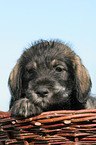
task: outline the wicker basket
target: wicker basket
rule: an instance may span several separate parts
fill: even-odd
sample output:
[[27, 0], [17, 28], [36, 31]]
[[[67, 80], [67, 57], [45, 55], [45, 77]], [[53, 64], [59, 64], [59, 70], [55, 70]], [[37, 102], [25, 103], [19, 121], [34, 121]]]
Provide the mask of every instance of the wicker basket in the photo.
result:
[[79, 111], [67, 110], [55, 111], [45, 112], [37, 116], [29, 118], [17, 118], [11, 117], [11, 115], [10, 113], [2, 112], [1, 110], [0, 115], [0, 141], [1, 145], [5, 145], [3, 144], [10, 145], [39, 145], [37, 144], [46, 145], [50, 145], [54, 144], [63, 145], [63, 144], [70, 145], [74, 145], [72, 144], [79, 145], [94, 144], [96, 145], [96, 109], [90, 109], [86, 110], [77, 110]]

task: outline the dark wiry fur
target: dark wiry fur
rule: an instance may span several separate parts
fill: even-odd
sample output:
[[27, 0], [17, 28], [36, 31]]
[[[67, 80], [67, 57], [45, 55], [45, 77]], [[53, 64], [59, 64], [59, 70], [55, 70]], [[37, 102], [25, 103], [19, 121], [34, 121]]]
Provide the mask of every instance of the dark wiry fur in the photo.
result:
[[13, 115], [20, 116], [25, 116], [23, 117], [31, 116], [39, 114], [44, 111], [55, 110], [70, 109], [74, 109], [95, 108], [96, 106], [94, 102], [94, 98], [89, 97], [90, 90], [91, 86], [91, 80], [89, 75], [86, 69], [83, 65], [80, 59], [69, 47], [58, 41], [41, 41], [32, 46], [24, 52], [17, 62], [17, 63], [10, 75], [9, 79], [9, 83], [10, 89], [12, 96], [10, 104], [10, 108], [9, 110]]

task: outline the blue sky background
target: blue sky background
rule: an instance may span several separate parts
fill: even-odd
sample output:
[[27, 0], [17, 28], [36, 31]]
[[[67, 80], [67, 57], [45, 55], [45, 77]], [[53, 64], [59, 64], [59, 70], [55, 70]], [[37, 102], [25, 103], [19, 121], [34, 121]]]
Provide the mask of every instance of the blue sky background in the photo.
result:
[[8, 109], [10, 99], [10, 95], [7, 83], [9, 75], [17, 60], [20, 56], [24, 49], [28, 47], [30, 43], [42, 38], [43, 39], [55, 39], [57, 38], [61, 40], [69, 43], [71, 47], [81, 58], [84, 64], [88, 70], [92, 79], [93, 85], [92, 90], [92, 94], [96, 94], [96, 0], [14, 0], [16, 1], [10, 0], [7, 1], [5, 0], [1, 1], [0, 2], [0, 110], [5, 111], [9, 110]]

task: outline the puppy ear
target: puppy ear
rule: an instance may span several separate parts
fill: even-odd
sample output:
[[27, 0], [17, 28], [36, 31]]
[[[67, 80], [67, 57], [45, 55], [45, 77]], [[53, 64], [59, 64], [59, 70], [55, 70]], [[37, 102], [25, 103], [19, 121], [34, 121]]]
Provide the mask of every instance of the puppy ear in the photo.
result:
[[75, 55], [75, 67], [77, 79], [78, 83], [77, 84], [79, 83], [78, 87], [79, 86], [78, 90], [79, 94], [77, 96], [77, 100], [78, 98], [79, 102], [83, 103], [85, 100], [86, 102], [86, 100], [88, 96], [89, 90], [90, 92], [91, 84], [91, 80], [88, 72], [82, 63], [81, 60], [78, 55]]
[[17, 62], [17, 63], [10, 74], [8, 82], [9, 87], [10, 87], [11, 94], [14, 99], [14, 100], [19, 98], [21, 94], [22, 83], [21, 80], [21, 70], [20, 65], [21, 57]]

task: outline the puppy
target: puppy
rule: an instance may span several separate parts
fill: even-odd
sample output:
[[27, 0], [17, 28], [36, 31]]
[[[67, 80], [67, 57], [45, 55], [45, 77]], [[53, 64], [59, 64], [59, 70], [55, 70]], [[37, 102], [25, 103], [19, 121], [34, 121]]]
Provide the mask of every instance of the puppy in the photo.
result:
[[78, 55], [77, 55], [66, 45], [58, 41], [40, 41], [30, 47], [29, 49], [25, 50], [17, 62], [16, 66], [13, 69], [10, 75], [9, 80], [9, 85], [12, 97], [11, 96], [10, 107], [9, 112], [16, 116], [20, 116], [27, 117], [37, 115], [44, 111], [69, 109], [71, 110], [96, 108], [96, 101], [94, 98], [90, 97], [91, 81], [90, 77], [87, 70], [86, 69], [82, 63]]

